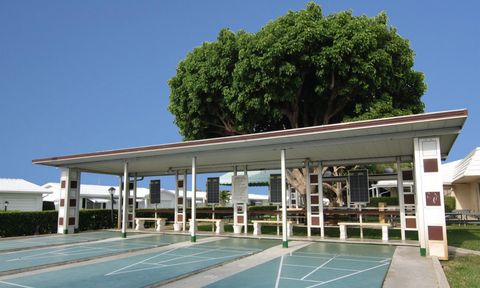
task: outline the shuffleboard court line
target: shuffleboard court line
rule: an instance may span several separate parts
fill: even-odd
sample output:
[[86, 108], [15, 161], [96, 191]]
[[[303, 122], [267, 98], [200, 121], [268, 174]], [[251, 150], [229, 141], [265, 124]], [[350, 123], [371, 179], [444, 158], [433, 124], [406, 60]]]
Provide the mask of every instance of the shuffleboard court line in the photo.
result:
[[27, 286], [14, 283], [5, 281], [0, 281], [0, 283], [16, 287], [29, 288], [35, 288], [31, 286]]

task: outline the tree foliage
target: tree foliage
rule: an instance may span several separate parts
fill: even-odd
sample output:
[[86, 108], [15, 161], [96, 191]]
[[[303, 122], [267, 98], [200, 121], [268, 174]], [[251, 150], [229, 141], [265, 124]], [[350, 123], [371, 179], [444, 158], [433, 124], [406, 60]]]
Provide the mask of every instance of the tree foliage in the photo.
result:
[[216, 41], [202, 44], [191, 52], [179, 63], [176, 74], [169, 82], [171, 90], [169, 110], [174, 114], [176, 123], [185, 139], [197, 139], [293, 128], [332, 123], [401, 115], [423, 112], [424, 106], [420, 99], [426, 89], [422, 73], [413, 70], [414, 54], [407, 40], [401, 37], [394, 28], [387, 25], [387, 17], [383, 12], [374, 17], [355, 16], [349, 11], [323, 16], [320, 6], [310, 2], [304, 11], [290, 12], [266, 24], [260, 31], [252, 34], [242, 31], [236, 33], [226, 29], [221, 30]]

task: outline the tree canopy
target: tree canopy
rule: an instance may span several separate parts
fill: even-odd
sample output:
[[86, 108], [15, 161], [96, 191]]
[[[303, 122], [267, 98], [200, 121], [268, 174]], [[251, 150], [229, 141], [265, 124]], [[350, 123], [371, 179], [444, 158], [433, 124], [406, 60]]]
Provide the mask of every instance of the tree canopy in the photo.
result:
[[414, 54], [408, 41], [400, 36], [395, 28], [388, 25], [386, 13], [381, 13], [374, 17], [352, 15], [351, 10], [325, 16], [317, 4], [309, 3], [305, 10], [292, 11], [268, 23], [258, 33], [236, 32], [225, 29], [221, 30], [216, 41], [206, 42], [194, 49], [179, 64], [175, 76], [168, 82], [171, 90], [169, 110], [175, 117], [175, 121], [185, 139], [198, 139], [302, 127], [325, 124], [419, 113], [423, 112], [424, 106], [420, 99], [426, 89], [423, 73], [413, 70]]

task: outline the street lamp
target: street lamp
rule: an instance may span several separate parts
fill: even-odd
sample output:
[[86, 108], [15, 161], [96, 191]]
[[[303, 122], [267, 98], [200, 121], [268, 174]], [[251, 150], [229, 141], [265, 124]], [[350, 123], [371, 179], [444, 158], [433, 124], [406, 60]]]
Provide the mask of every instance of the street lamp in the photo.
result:
[[7, 208], [9, 204], [9, 201], [5, 201], [4, 204], [4, 211], [7, 211]]
[[108, 190], [109, 193], [111, 197], [111, 223], [113, 228], [114, 220], [114, 209], [113, 211], [114, 205], [114, 194], [116, 189], [114, 187], [110, 187]]

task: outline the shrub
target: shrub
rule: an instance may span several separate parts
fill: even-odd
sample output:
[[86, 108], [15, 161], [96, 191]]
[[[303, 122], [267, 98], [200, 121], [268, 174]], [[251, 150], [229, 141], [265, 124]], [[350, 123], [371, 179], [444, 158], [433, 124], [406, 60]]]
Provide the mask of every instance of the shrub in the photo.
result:
[[451, 211], [456, 209], [456, 202], [455, 197], [449, 196], [445, 196], [444, 198], [445, 212], [451, 212]]
[[398, 206], [399, 204], [398, 198], [396, 197], [373, 197], [375, 198], [370, 198], [370, 202], [367, 205], [367, 206], [372, 207], [378, 207], [378, 203], [381, 202], [387, 203], [385, 204], [388, 206]]
[[114, 210], [114, 220], [111, 224], [111, 209], [86, 209], [84, 210], [80, 210], [79, 217], [79, 231], [103, 229], [113, 228], [117, 222], [117, 210]]
[[57, 227], [58, 211], [25, 212], [22, 212], [8, 212], [0, 213], [0, 236], [3, 237], [18, 236], [40, 234], [53, 233], [57, 233]]
[[43, 201], [42, 204], [42, 211], [51, 211], [55, 210], [55, 206], [54, 202], [50, 201]]

